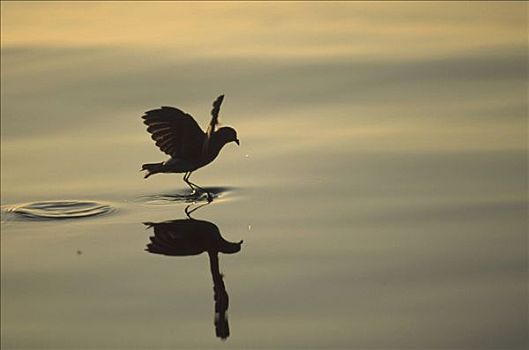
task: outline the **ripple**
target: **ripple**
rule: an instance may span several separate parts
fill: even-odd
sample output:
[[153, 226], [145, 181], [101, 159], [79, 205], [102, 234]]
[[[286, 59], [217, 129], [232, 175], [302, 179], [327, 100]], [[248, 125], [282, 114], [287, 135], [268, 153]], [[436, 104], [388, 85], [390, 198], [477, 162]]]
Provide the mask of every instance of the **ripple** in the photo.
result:
[[112, 206], [98, 202], [92, 201], [43, 201], [41, 202], [35, 202], [16, 205], [6, 209], [6, 212], [21, 218], [33, 220], [53, 220], [74, 219], [98, 216], [111, 213], [114, 209]]
[[[186, 203], [192, 203], [199, 202], [207, 200], [207, 195], [202, 192], [197, 192], [186, 191], [179, 193], [168, 193], [148, 195], [142, 196], [137, 199], [139, 201], [148, 204], [161, 205], [165, 205], [169, 204], [173, 202]], [[227, 187], [210, 187], [205, 189], [212, 195], [214, 201], [215, 200], [223, 196], [229, 192], [233, 190], [233, 188]]]

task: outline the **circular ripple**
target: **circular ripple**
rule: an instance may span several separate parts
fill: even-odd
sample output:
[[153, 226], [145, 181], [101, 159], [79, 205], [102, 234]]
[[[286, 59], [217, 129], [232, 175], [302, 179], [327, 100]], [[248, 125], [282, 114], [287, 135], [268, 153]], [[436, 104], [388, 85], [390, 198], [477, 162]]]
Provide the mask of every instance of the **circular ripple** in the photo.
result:
[[7, 211], [12, 214], [28, 219], [54, 220], [69, 219], [92, 217], [107, 214], [115, 210], [109, 205], [92, 201], [43, 201], [23, 204], [9, 208]]

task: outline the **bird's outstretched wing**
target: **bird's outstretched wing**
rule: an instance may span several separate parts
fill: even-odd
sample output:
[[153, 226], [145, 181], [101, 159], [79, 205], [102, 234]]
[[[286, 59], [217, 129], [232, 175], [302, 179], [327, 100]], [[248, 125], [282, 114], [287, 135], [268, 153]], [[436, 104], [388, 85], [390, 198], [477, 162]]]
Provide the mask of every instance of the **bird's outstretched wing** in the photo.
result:
[[212, 118], [208, 127], [207, 133], [209, 137], [215, 130], [216, 125], [218, 125], [218, 115], [220, 111], [220, 107], [223, 101], [224, 97], [224, 95], [220, 95], [213, 103], [213, 108], [211, 111]]
[[220, 111], [220, 107], [223, 101], [224, 97], [224, 95], [220, 95], [213, 103], [211, 113], [212, 117], [207, 130], [206, 134], [206, 138], [204, 141], [202, 148], [202, 153], [205, 154], [207, 153], [209, 144], [211, 137], [215, 131], [216, 126], [219, 124], [218, 121], [218, 115]]
[[163, 106], [159, 109], [151, 110], [143, 114], [144, 124], [148, 125], [147, 130], [160, 150], [174, 158], [185, 159], [192, 159], [200, 156], [206, 135], [197, 123], [192, 116], [176, 108]]

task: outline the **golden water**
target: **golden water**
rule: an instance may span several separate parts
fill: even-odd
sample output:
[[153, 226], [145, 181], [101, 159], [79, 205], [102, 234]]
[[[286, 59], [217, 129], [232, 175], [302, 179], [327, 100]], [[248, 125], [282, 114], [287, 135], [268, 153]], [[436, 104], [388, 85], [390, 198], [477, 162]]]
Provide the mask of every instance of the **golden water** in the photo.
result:
[[[527, 3], [160, 3], [2, 2], [1, 170], [2, 198], [1, 292], [2, 348], [483, 348], [523, 348], [527, 340]], [[144, 111], [164, 105], [177, 106], [194, 116], [205, 129], [213, 99], [221, 93], [226, 94], [220, 121], [237, 129], [242, 146], [228, 145], [214, 163], [192, 175], [194, 182], [217, 191], [217, 199], [193, 213], [194, 218], [214, 223], [227, 241], [245, 240], [238, 254], [218, 256], [228, 297], [230, 336], [225, 343], [215, 338], [213, 287], [207, 256], [163, 257], [143, 251], [154, 232], [142, 223], [185, 219], [184, 185], [180, 175], [156, 175], [145, 181], [139, 171], [141, 164], [166, 159], [153, 145], [140, 118]], [[44, 201], [54, 216], [82, 200], [113, 207], [107, 214], [67, 220], [33, 220], [8, 210]]]

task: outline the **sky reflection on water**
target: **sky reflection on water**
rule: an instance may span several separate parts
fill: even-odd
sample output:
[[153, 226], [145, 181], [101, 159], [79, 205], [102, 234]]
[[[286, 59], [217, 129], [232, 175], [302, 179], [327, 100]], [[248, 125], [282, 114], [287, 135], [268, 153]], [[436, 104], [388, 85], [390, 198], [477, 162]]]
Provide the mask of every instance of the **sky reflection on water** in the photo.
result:
[[[514, 3], [160, 3], [2, 2], [1, 161], [2, 206], [49, 200], [107, 201], [119, 209], [112, 214], [87, 220], [56, 222], [2, 221], [2, 348], [209, 348], [221, 346], [236, 348], [525, 348], [527, 339], [527, 2]], [[230, 296], [230, 339], [220, 344], [211, 328], [211, 282], [204, 256], [190, 257], [184, 264], [142, 252], [150, 234], [141, 223], [184, 219], [184, 202], [151, 203], [140, 198], [177, 196], [186, 188], [179, 175], [160, 175], [144, 180], [139, 172], [142, 162], [165, 160], [150, 139], [140, 118], [144, 111], [164, 105], [176, 106], [193, 115], [205, 129], [212, 100], [223, 92], [226, 96], [219, 120], [237, 129], [242, 146], [224, 148], [217, 161], [192, 175], [195, 182], [222, 192], [212, 204], [196, 212], [196, 217], [219, 226], [228, 241], [244, 240], [244, 249], [231, 259], [222, 259]]]

